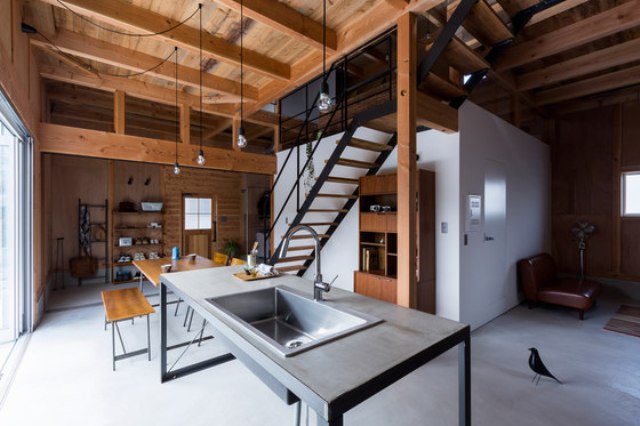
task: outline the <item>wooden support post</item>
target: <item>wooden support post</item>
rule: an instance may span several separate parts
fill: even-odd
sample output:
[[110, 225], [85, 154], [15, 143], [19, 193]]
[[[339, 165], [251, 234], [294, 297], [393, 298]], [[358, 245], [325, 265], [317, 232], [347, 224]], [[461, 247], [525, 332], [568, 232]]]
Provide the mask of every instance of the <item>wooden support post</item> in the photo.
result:
[[397, 123], [398, 146], [397, 175], [398, 209], [397, 216], [398, 226], [397, 247], [398, 251], [397, 270], [398, 274], [397, 289], [397, 303], [402, 306], [416, 308], [417, 283], [416, 278], [416, 116], [417, 104], [416, 100], [417, 84], [416, 80], [417, 60], [417, 33], [416, 16], [410, 12], [398, 18], [398, 35], [397, 46], [398, 68]]
[[119, 134], [125, 134], [125, 106], [126, 96], [125, 92], [117, 89], [114, 93], [114, 133]]
[[190, 106], [187, 104], [180, 104], [180, 134], [181, 142], [185, 144], [191, 144], [190, 131]]

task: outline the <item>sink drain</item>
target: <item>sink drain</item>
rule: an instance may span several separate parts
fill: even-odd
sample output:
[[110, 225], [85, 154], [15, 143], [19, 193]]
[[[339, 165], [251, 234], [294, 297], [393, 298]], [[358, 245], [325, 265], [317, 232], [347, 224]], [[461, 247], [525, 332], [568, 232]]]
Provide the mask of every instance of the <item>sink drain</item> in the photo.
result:
[[288, 342], [287, 342], [285, 346], [290, 349], [296, 348], [302, 346], [305, 342], [301, 340], [292, 340]]

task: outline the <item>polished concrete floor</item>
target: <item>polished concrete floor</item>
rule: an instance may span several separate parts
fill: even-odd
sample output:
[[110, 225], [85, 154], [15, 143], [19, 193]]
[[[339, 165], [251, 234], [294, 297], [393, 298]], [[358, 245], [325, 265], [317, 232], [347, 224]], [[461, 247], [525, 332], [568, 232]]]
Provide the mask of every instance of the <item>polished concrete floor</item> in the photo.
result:
[[[285, 405], [236, 360], [165, 384], [159, 383], [159, 355], [153, 350], [151, 363], [143, 356], [120, 361], [115, 372], [111, 370], [111, 332], [103, 330], [103, 311], [100, 305], [49, 312], [32, 337], [0, 413], [0, 425], [167, 425], [276, 426], [293, 424], [293, 408]], [[640, 305], [640, 301], [624, 300], [609, 297], [602, 299], [581, 323], [575, 312], [561, 308], [547, 307], [530, 310], [520, 305], [472, 334], [472, 417], [474, 425], [639, 425], [640, 421], [640, 339], [601, 329], [620, 303]], [[347, 413], [344, 424], [369, 426], [386, 425], [457, 425], [457, 353], [452, 351], [412, 374]], [[564, 381], [563, 386], [546, 379], [535, 385], [527, 365], [528, 350], [532, 346], [537, 346], [550, 370]], [[180, 362], [193, 362], [225, 350], [211, 339], [198, 348], [191, 348]], [[123, 338], [132, 349], [145, 339], [145, 324], [139, 319], [135, 324], [122, 324]], [[175, 342], [192, 336], [195, 332], [187, 334], [182, 327], [185, 309], [181, 307], [179, 315], [170, 323], [170, 339]], [[152, 344], [158, 344], [158, 315], [152, 316]], [[171, 353], [171, 360], [175, 360], [179, 353]]]

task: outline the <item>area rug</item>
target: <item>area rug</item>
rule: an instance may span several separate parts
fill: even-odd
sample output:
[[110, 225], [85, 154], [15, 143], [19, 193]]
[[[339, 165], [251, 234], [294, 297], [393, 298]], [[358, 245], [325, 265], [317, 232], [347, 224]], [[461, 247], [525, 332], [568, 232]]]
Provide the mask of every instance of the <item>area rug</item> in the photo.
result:
[[617, 312], [612, 317], [605, 326], [604, 329], [633, 336], [640, 337], [640, 307], [624, 305], [621, 305]]

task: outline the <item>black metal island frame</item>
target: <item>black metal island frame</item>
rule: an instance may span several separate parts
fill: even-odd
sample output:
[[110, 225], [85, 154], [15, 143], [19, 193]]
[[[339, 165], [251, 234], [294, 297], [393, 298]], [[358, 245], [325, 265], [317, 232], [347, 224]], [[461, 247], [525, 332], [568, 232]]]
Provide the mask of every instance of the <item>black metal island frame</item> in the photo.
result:
[[[243, 267], [224, 267], [161, 275], [161, 381], [167, 381], [237, 358], [288, 404], [302, 401], [316, 412], [319, 425], [342, 426], [344, 413], [450, 349], [458, 346], [458, 372], [459, 426], [471, 426], [470, 387], [470, 327], [463, 324], [376, 300], [335, 288], [327, 294], [325, 303], [369, 314], [383, 320], [381, 323], [290, 357], [284, 357], [259, 338], [208, 302], [207, 298], [229, 295], [283, 285], [312, 295], [312, 282], [299, 277], [289, 275], [253, 282], [245, 282], [233, 277], [233, 273], [241, 271]], [[167, 371], [167, 293], [169, 289], [188, 303], [212, 325], [214, 337], [224, 343], [230, 353], [171, 372]]]

